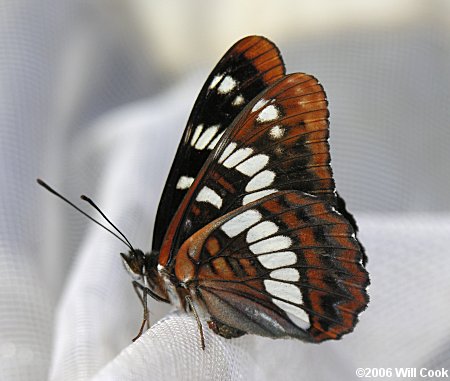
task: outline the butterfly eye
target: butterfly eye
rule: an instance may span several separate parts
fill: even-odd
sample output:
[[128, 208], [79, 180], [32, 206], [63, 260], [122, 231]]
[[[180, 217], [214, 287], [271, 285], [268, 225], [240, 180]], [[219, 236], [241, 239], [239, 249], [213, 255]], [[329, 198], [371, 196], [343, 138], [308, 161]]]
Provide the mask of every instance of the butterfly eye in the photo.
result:
[[122, 259], [123, 257], [124, 264], [127, 270], [131, 275], [138, 276], [142, 276], [144, 272], [145, 257], [142, 251], [138, 250], [130, 250], [128, 254], [121, 253]]

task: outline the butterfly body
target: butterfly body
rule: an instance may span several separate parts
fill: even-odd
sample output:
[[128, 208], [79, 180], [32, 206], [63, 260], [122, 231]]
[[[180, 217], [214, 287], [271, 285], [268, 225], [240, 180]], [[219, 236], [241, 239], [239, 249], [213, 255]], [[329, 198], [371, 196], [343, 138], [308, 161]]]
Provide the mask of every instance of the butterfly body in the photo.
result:
[[369, 280], [365, 265], [366, 259], [363, 246], [358, 242], [356, 222], [337, 193], [330, 165], [327, 99], [323, 88], [313, 76], [301, 73], [286, 75], [281, 57], [275, 45], [263, 37], [251, 36], [239, 41], [227, 52], [212, 72], [202, 89], [190, 117], [162, 195], [156, 219], [152, 252], [145, 254], [136, 249], [122, 255], [128, 269], [143, 283], [140, 287], [155, 299], [173, 304], [187, 311], [194, 308], [214, 332], [226, 338], [238, 337], [248, 333], [275, 338], [292, 337], [311, 342], [336, 339], [353, 330], [359, 313], [366, 308], [368, 301], [366, 290]]

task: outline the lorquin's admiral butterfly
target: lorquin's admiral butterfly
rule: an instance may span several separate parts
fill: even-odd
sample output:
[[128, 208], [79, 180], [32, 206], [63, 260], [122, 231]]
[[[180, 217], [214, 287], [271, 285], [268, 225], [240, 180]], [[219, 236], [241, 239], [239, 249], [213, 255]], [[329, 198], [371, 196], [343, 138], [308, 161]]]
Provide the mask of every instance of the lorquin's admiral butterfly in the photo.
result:
[[[336, 191], [330, 164], [327, 99], [324, 90], [315, 77], [303, 73], [285, 74], [284, 64], [276, 46], [264, 37], [251, 36], [238, 41], [222, 58], [209, 76], [196, 101], [180, 143], [158, 207], [151, 253], [134, 249], [120, 232], [130, 249], [127, 254], [121, 254], [128, 270], [136, 279], [133, 284], [144, 306], [144, 319], [138, 337], [148, 321], [147, 295], [194, 313], [198, 322], [204, 347], [202, 328], [198, 314], [205, 318], [214, 332], [226, 338], [238, 337], [247, 333], [275, 338], [292, 337], [311, 342], [337, 339], [353, 330], [360, 312], [366, 308], [368, 301], [366, 289], [369, 283], [364, 248], [356, 238], [357, 226], [353, 216], [347, 211], [343, 200]], [[83, 198], [96, 207], [89, 198]]]

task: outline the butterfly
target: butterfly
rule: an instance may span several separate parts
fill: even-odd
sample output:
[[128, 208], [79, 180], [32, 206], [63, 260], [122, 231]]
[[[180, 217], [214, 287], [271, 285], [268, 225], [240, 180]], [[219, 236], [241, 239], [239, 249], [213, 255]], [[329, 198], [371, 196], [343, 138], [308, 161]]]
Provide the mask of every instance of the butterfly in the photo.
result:
[[251, 334], [275, 338], [290, 337], [316, 343], [330, 339], [337, 339], [353, 330], [359, 314], [368, 304], [367, 287], [369, 283], [364, 249], [356, 236], [358, 230], [355, 220], [336, 191], [330, 163], [327, 99], [323, 88], [315, 77], [302, 73], [287, 74], [278, 48], [268, 39], [258, 36], [250, 36], [240, 40], [229, 49], [210, 74], [201, 90], [190, 115], [164, 188], [157, 212], [151, 253], [133, 249], [121, 255], [130, 273], [142, 282], [133, 283], [145, 293], [140, 297], [146, 308], [146, 295], [194, 313], [202, 330], [199, 314], [216, 334], [228, 338]]
[[[336, 191], [330, 161], [327, 99], [323, 88], [315, 77], [302, 73], [287, 74], [278, 48], [268, 39], [258, 36], [249, 36], [235, 43], [225, 54], [208, 77], [195, 103], [182, 137], [165, 185], [157, 211], [151, 252], [146, 253], [133, 247], [125, 237], [89, 198], [83, 196], [125, 240], [95, 220], [126, 244], [130, 250], [121, 254], [125, 266], [133, 277], [133, 286], [144, 308], [144, 317], [137, 338], [149, 324], [147, 297], [172, 304], [195, 315], [201, 336], [201, 346], [205, 349], [202, 320], [206, 320], [209, 328], [221, 337], [230, 338], [251, 334], [274, 338], [294, 338], [313, 343], [339, 338], [352, 331], [369, 300], [367, 292], [369, 277], [365, 268], [367, 260], [364, 248], [357, 238], [358, 227], [343, 200]], [[39, 179], [40, 184], [89, 218], [93, 219]]]

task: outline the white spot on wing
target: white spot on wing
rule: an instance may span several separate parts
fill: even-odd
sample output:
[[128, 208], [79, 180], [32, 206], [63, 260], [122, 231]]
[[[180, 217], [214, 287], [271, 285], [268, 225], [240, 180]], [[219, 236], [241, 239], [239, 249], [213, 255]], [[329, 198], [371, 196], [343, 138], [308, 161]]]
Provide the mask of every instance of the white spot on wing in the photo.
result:
[[291, 251], [280, 252], [270, 253], [258, 256], [259, 261], [265, 268], [270, 269], [275, 269], [281, 267], [293, 265], [297, 262], [297, 257], [295, 253]]
[[249, 230], [246, 237], [247, 242], [250, 243], [257, 241], [263, 238], [268, 237], [274, 234], [278, 231], [278, 226], [274, 223], [270, 221], [263, 221]]
[[250, 209], [234, 217], [222, 225], [221, 228], [229, 237], [233, 237], [239, 234], [251, 226], [257, 223], [262, 217], [260, 213], [256, 210]]
[[203, 124], [199, 124], [196, 128], [192, 137], [191, 142], [191, 146], [194, 146], [201, 133], [203, 129]]
[[278, 125], [276, 125], [272, 127], [269, 132], [270, 137], [275, 140], [282, 138], [285, 132], [285, 128], [282, 127]]
[[176, 189], [188, 189], [192, 184], [195, 178], [186, 176], [181, 176], [178, 181], [176, 187]]
[[291, 268], [283, 268], [272, 271], [269, 276], [274, 279], [279, 279], [279, 280], [295, 282], [299, 281], [300, 277], [300, 275], [297, 269]]
[[247, 185], [245, 189], [246, 192], [250, 192], [254, 191], [270, 186], [273, 182], [275, 178], [275, 173], [272, 171], [266, 170], [261, 172], [251, 179]]
[[253, 156], [243, 162], [236, 167], [237, 170], [244, 174], [248, 176], [252, 176], [264, 168], [267, 164], [269, 160], [268, 156], [263, 154], [259, 154], [254, 156]]
[[209, 87], [209, 89], [213, 89], [220, 81], [223, 78], [223, 74], [219, 75], [216, 75], [213, 79]]
[[203, 202], [207, 202], [220, 209], [222, 205], [222, 199], [215, 191], [210, 188], [206, 186], [204, 186], [200, 191], [196, 197], [196, 201]]
[[231, 76], [227, 75], [222, 81], [219, 86], [217, 90], [218, 93], [222, 94], [226, 94], [232, 91], [237, 85], [237, 81], [232, 78]]
[[240, 94], [235, 97], [235, 99], [231, 102], [232, 106], [238, 106], [242, 105], [245, 101], [244, 97]]
[[266, 189], [268, 190], [264, 190], [256, 192], [251, 193], [247, 195], [243, 198], [243, 200], [242, 204], [245, 205], [249, 203], [257, 200], [266, 196], [277, 192], [277, 190], [275, 189]]
[[252, 112], [254, 112], [258, 110], [264, 106], [264, 105], [268, 103], [269, 100], [263, 99], [265, 98], [263, 98], [259, 100], [253, 107], [251, 111]]
[[258, 115], [256, 119], [259, 123], [267, 122], [275, 120], [279, 118], [280, 114], [279, 110], [278, 109], [275, 105], [270, 105], [266, 107], [265, 107]]
[[302, 302], [302, 296], [299, 288], [292, 284], [286, 283], [270, 280], [264, 280], [264, 285], [268, 293], [277, 298], [283, 299], [294, 303], [301, 304]]
[[220, 163], [221, 163], [236, 149], [237, 145], [235, 142], [231, 142], [224, 150], [218, 161]]
[[202, 150], [206, 148], [206, 147], [216, 134], [219, 128], [219, 125], [214, 125], [205, 130], [197, 141], [195, 145], [195, 149]]
[[291, 304], [275, 299], [273, 299], [273, 303], [286, 312], [291, 320], [299, 327], [305, 330], [310, 328], [310, 323], [308, 314], [302, 309]]
[[253, 153], [253, 149], [251, 148], [241, 148], [236, 151], [227, 158], [223, 164], [226, 168], [231, 168], [235, 166], [240, 163], [248, 157]]
[[277, 235], [279, 236], [272, 237], [258, 242], [254, 244], [249, 247], [251, 251], [255, 254], [259, 254], [282, 250], [287, 248], [291, 246], [292, 242], [291, 238], [281, 235]]
[[211, 142], [207, 148], [207, 149], [211, 150], [215, 148], [215, 147], [218, 143], [222, 137], [225, 131], [226, 130], [224, 130], [216, 136], [212, 142]]

